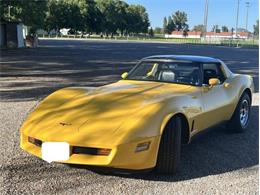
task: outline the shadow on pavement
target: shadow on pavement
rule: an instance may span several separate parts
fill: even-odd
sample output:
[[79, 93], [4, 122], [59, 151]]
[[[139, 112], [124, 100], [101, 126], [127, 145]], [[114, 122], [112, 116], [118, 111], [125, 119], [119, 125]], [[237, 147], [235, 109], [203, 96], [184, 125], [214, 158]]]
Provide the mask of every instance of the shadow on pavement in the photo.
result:
[[[1, 101], [11, 102], [36, 100], [47, 95], [60, 88], [70, 86], [98, 86], [117, 81], [120, 77], [121, 73], [129, 70], [138, 59], [151, 55], [166, 54], [205, 55], [222, 59], [234, 72], [246, 74], [251, 74], [254, 78], [257, 93], [259, 88], [258, 83], [258, 50], [214, 47], [208, 46], [195, 46], [170, 44], [108, 43], [81, 42], [73, 41], [68, 44], [64, 41], [44, 41], [41, 48], [33, 50], [30, 49], [5, 51], [1, 53]], [[258, 127], [259, 115], [259, 106], [252, 106], [251, 122], [247, 132], [240, 134], [232, 134], [222, 128], [217, 128], [193, 140], [191, 144], [183, 146], [182, 153], [180, 171], [173, 175], [161, 175], [153, 173], [146, 174], [122, 175], [118, 176], [124, 178], [171, 182], [188, 180], [212, 175], [225, 173], [252, 167], [259, 164], [258, 156], [259, 154], [258, 139], [259, 131]], [[25, 159], [11, 159], [20, 163], [1, 166], [1, 171], [8, 172], [9, 179], [4, 180], [8, 185], [12, 185], [14, 177], [19, 185], [32, 183], [43, 180], [46, 182], [54, 178], [52, 189], [57, 191], [77, 187], [84, 187], [83, 180], [96, 182], [95, 178], [97, 178], [102, 186], [104, 181], [111, 179], [111, 177], [93, 177], [89, 176], [90, 172], [86, 170], [72, 169], [62, 165], [50, 165], [28, 155]], [[73, 179], [67, 181], [65, 176]], [[61, 181], [57, 186], [56, 181]]]
[[[140, 174], [113, 173], [106, 168], [102, 173], [102, 169], [98, 170], [98, 171], [92, 168], [87, 168], [100, 174], [110, 174], [128, 178], [170, 182], [188, 180], [213, 175], [219, 174], [252, 167], [259, 164], [258, 155], [259, 155], [258, 146], [258, 142], [259, 132], [258, 128], [259, 112], [259, 107], [253, 105], [250, 125], [246, 132], [236, 134], [229, 132], [225, 127], [218, 127], [197, 137], [188, 145], [183, 145], [182, 150], [181, 163], [179, 171], [175, 174], [171, 175], [158, 174], [153, 172], [145, 174], [140, 173]], [[83, 166], [77, 168], [85, 168]]]
[[236, 73], [249, 74], [253, 76], [255, 85], [256, 92], [259, 92], [258, 80], [259, 82], [258, 74], [259, 70], [258, 63], [258, 49], [231, 48], [225, 47], [172, 44], [148, 43], [129, 43], [107, 42], [81, 41], [41, 40], [39, 49], [31, 49], [5, 50], [1, 51], [1, 63], [0, 67], [1, 85], [0, 93], [1, 97], [1, 101], [24, 101], [35, 100], [52, 92], [60, 88], [70, 86], [98, 86], [117, 81], [122, 73], [130, 70], [139, 59], [152, 55], [172, 54], [191, 55], [199, 55], [215, 57], [219, 58], [225, 62], [231, 70]]

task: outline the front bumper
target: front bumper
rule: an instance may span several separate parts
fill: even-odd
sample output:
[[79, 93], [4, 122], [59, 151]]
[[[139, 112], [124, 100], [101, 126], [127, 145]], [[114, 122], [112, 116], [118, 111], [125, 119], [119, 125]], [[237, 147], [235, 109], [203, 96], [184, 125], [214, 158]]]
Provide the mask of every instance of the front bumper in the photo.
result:
[[[105, 156], [106, 155], [84, 154], [79, 154], [71, 152], [70, 158], [66, 161], [62, 161], [61, 163], [88, 165], [116, 168], [122, 169], [139, 170], [152, 168], [156, 166], [158, 147], [159, 149], [160, 135], [155, 137], [145, 138], [139, 141], [123, 144], [116, 146], [110, 147], [111, 151], [109, 155]], [[20, 147], [24, 150], [40, 158], [41, 158], [41, 144], [34, 144], [28, 141], [29, 137], [25, 135], [21, 134], [20, 139]], [[149, 148], [144, 151], [136, 152], [137, 145], [145, 142], [150, 142]], [[92, 146], [77, 145], [69, 143], [71, 147], [71, 151], [73, 151], [73, 147], [90, 147]], [[43, 140], [39, 139], [42, 142], [49, 140]], [[103, 148], [101, 145], [99, 148]]]

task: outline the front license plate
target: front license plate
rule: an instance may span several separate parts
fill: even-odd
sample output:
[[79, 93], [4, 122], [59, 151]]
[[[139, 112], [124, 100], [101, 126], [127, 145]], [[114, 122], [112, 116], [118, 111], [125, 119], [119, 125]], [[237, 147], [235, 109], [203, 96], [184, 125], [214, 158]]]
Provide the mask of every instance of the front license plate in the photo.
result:
[[44, 142], [42, 145], [41, 149], [42, 155], [42, 159], [50, 163], [50, 162], [57, 161], [65, 161], [69, 159], [70, 153], [70, 147], [68, 143], [64, 142]]

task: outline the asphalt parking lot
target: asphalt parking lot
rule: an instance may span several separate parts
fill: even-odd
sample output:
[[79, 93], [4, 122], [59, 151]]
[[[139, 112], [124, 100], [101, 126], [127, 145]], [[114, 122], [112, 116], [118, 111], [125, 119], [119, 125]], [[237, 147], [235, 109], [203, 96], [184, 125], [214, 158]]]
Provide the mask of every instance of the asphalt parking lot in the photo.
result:
[[[259, 130], [258, 125], [259, 121], [259, 104], [258, 100], [259, 86], [259, 68], [258, 49], [234, 48], [215, 46], [206, 46], [182, 44], [152, 43], [70, 40], [40, 40], [40, 48], [33, 49], [1, 50], [0, 69], [1, 67], [0, 88], [1, 99], [0, 106], [0, 139], [1, 143], [0, 148], [1, 153], [0, 164], [1, 177], [0, 182], [0, 194], [7, 194], [128, 194], [251, 194], [258, 194], [258, 163], [259, 148], [258, 144]], [[118, 175], [97, 173], [87, 169], [71, 167], [61, 164], [49, 164], [22, 151], [19, 147], [19, 127], [32, 107], [37, 103], [39, 99], [60, 88], [67, 86], [99, 86], [117, 81], [122, 73], [129, 70], [140, 58], [160, 54], [172, 54], [201, 55], [221, 58], [235, 73], [249, 74], [253, 76], [256, 89], [254, 95], [251, 119], [249, 130], [242, 134], [231, 134], [222, 128], [215, 129], [194, 140], [190, 145], [183, 145], [180, 171], [174, 175], [141, 174], [137, 175]]]

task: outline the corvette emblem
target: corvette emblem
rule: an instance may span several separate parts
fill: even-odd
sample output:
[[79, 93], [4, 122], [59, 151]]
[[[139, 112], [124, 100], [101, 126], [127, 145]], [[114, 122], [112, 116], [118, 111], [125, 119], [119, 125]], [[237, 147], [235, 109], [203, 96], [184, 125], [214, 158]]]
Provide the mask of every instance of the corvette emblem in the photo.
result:
[[60, 122], [59, 124], [63, 126], [69, 126], [73, 124], [70, 123]]

